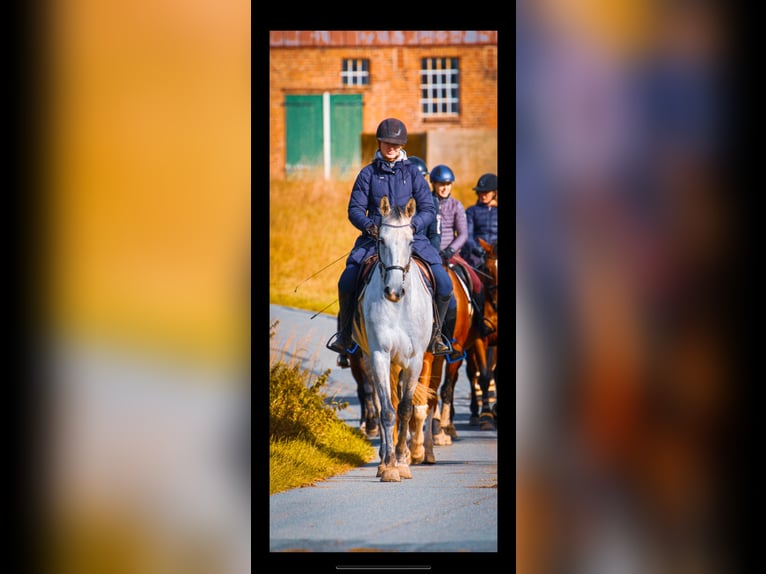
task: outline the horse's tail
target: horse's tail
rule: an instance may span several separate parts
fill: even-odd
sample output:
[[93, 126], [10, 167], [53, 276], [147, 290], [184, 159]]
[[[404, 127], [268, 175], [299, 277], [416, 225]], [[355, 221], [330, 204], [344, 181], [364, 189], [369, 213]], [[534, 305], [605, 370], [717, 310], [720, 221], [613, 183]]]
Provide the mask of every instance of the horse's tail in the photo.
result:
[[429, 400], [437, 399], [437, 391], [428, 385], [418, 382], [415, 389], [413, 397], [413, 404], [426, 404]]

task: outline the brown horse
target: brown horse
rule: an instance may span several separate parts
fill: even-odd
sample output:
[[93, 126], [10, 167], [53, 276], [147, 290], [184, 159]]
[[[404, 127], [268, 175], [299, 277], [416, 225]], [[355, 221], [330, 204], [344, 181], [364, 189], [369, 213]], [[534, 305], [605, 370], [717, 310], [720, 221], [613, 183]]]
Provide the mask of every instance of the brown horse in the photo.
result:
[[497, 422], [496, 393], [494, 373], [497, 361], [497, 304], [498, 280], [497, 243], [489, 244], [479, 237], [478, 241], [485, 250], [484, 262], [480, 275], [485, 289], [484, 308], [484, 320], [494, 327], [494, 331], [473, 347], [473, 353], [469, 353], [466, 364], [467, 374], [471, 376], [472, 404], [476, 402], [476, 409], [472, 408], [472, 414], [480, 411], [478, 423], [482, 430], [495, 430]]
[[[464, 348], [466, 352], [466, 375], [470, 382], [471, 396], [471, 425], [478, 424], [482, 430], [496, 430], [496, 404], [493, 386], [497, 352], [497, 243], [491, 245], [479, 238], [480, 243], [486, 252], [485, 263], [479, 271], [484, 297], [483, 309], [485, 321], [494, 326], [494, 332], [483, 338], [479, 334], [478, 316], [471, 315], [470, 322], [471, 335], [466, 338]], [[451, 438], [457, 438], [454, 422], [454, 390], [458, 375], [457, 371], [462, 363], [458, 362], [449, 366], [440, 393], [442, 404], [440, 419], [440, 431], [434, 430], [436, 445], [451, 444]]]
[[457, 265], [462, 265], [467, 263], [460, 261], [447, 266], [447, 270], [453, 285], [453, 292], [457, 302], [456, 319], [453, 335], [454, 345], [464, 350], [463, 357], [452, 361], [446, 356], [439, 356], [435, 357], [432, 364], [431, 383], [430, 387], [435, 390], [441, 389], [442, 406], [445, 404], [445, 396], [449, 396], [446, 403], [449, 409], [445, 417], [443, 406], [440, 412], [438, 405], [438, 399], [434, 398], [429, 407], [429, 415], [433, 412], [432, 429], [434, 444], [441, 445], [450, 445], [453, 438], [457, 438], [457, 434], [454, 428], [454, 410], [451, 399], [455, 384], [459, 376], [459, 370], [469, 351], [480, 336], [479, 326], [475, 319], [474, 304], [470, 295], [472, 289], [456, 272]]

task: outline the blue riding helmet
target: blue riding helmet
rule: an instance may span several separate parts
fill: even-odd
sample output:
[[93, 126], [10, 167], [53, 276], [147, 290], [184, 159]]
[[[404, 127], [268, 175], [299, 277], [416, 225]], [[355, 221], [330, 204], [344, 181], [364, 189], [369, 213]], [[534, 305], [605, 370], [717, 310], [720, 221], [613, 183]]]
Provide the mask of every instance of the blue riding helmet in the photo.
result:
[[421, 158], [414, 156], [408, 156], [408, 160], [412, 163], [416, 165], [421, 174], [425, 177], [429, 175], [429, 172], [425, 162]]
[[440, 164], [436, 166], [431, 170], [430, 175], [430, 181], [437, 183], [451, 183], [455, 181], [455, 177], [453, 172], [448, 166]]

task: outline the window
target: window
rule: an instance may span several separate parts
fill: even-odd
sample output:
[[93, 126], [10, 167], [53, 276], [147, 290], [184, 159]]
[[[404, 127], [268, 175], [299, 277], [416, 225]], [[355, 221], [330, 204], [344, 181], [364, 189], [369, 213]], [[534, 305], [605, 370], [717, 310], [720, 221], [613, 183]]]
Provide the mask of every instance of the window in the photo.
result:
[[342, 83], [344, 86], [365, 85], [369, 85], [369, 59], [344, 59], [343, 62], [341, 75], [342, 77]]
[[458, 58], [421, 58], [420, 87], [421, 92], [420, 103], [421, 111], [424, 117], [457, 116], [459, 111], [459, 77]]

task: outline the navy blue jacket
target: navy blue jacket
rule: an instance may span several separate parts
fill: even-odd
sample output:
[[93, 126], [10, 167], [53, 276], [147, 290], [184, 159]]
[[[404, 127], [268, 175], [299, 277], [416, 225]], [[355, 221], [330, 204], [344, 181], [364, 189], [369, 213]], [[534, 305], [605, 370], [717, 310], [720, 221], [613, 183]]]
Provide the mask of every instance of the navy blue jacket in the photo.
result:
[[441, 251], [441, 243], [440, 206], [438, 197], [432, 194], [436, 215], [435, 220], [429, 225], [426, 231], [426, 235], [433, 246], [439, 251]]
[[461, 255], [472, 265], [477, 268], [480, 265], [482, 256], [484, 252], [483, 248], [478, 244], [477, 238], [481, 238], [491, 244], [497, 241], [498, 229], [497, 206], [491, 207], [477, 200], [477, 203], [466, 209], [466, 216], [468, 231], [468, 238], [461, 251]]
[[384, 196], [388, 196], [391, 205], [404, 207], [410, 198], [414, 198], [416, 203], [416, 212], [412, 220], [416, 230], [412, 251], [430, 264], [440, 264], [441, 260], [437, 250], [429, 241], [425, 234], [427, 228], [435, 219], [435, 207], [429, 185], [416, 166], [407, 159], [395, 162], [392, 168], [383, 158], [377, 157], [360, 171], [354, 183], [348, 205], [348, 220], [363, 233], [356, 240], [346, 264], [359, 264], [376, 251], [376, 241], [365, 233], [366, 228], [373, 223], [379, 226], [382, 218], [379, 212], [380, 199]]

